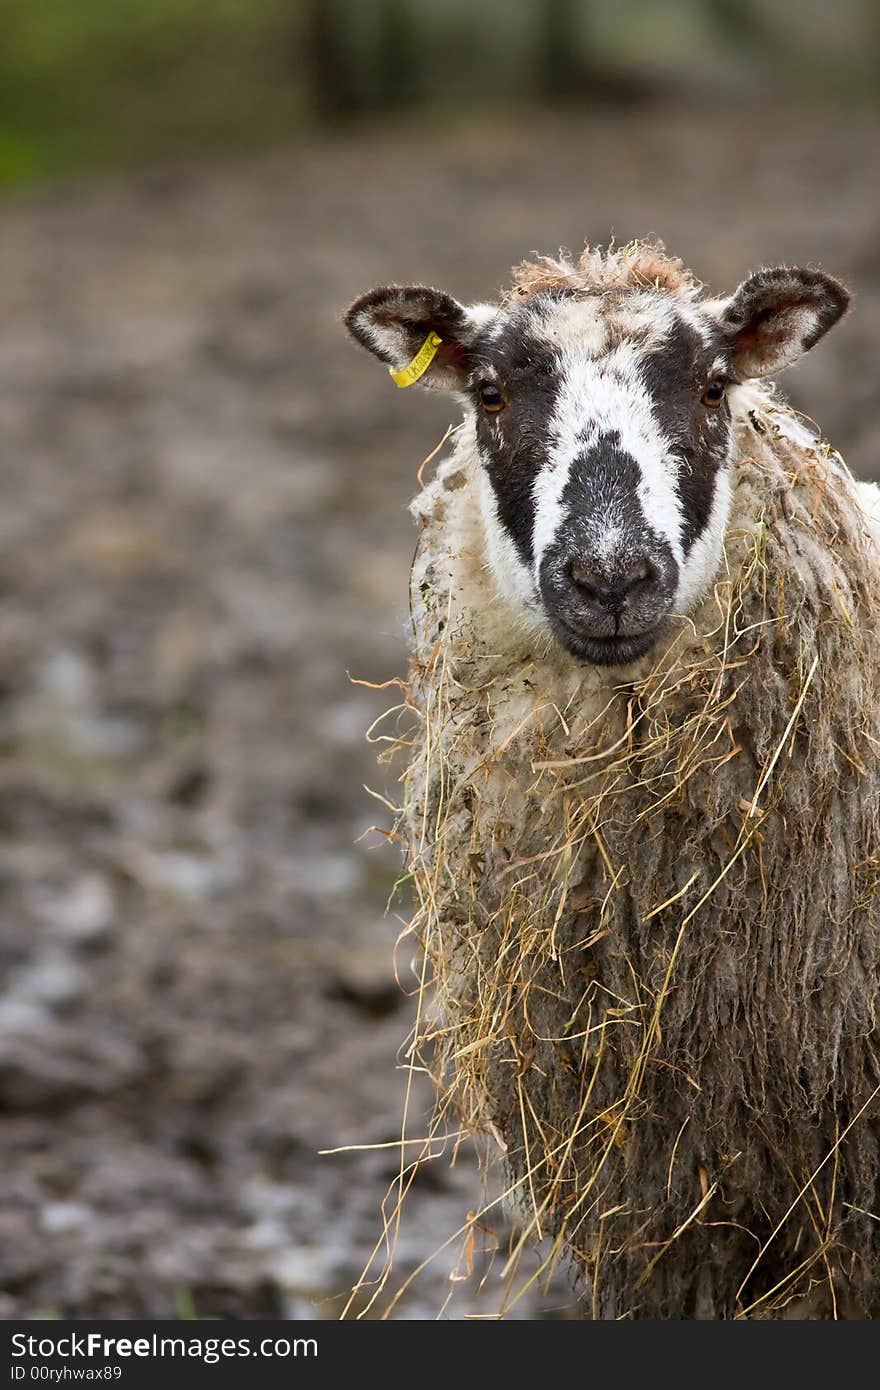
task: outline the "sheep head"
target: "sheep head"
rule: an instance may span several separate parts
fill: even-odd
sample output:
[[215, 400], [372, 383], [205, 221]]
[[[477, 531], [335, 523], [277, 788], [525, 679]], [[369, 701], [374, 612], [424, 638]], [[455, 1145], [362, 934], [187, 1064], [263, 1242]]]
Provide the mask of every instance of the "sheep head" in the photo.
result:
[[758, 271], [727, 298], [702, 299], [698, 283], [659, 248], [639, 243], [614, 252], [585, 251], [577, 263], [545, 259], [518, 267], [513, 290], [498, 303], [466, 307], [445, 293], [426, 287], [376, 288], [353, 304], [345, 319], [352, 336], [388, 365], [398, 382], [452, 391], [472, 420], [480, 466], [486, 556], [497, 590], [579, 659], [602, 665], [626, 665], [650, 649], [676, 616], [687, 615], [708, 591], [719, 569], [730, 511], [736, 405], [742, 386], [786, 368], [819, 340], [846, 310], [849, 296], [841, 283], [817, 269], [783, 268]]

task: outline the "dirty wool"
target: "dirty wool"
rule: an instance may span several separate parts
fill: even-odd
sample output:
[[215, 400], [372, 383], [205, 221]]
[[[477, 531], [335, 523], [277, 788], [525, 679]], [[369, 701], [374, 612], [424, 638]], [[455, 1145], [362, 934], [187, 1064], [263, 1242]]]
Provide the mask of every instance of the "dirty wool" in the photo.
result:
[[537, 1242], [546, 1267], [565, 1260], [577, 1274], [585, 1317], [852, 1317], [880, 1315], [880, 1032], [880, 561], [861, 498], [839, 457], [763, 385], [740, 391], [735, 416], [735, 494], [724, 564], [710, 595], [649, 654], [626, 669], [591, 668], [526, 630], [489, 583], [477, 496], [480, 469], [469, 425], [412, 506], [421, 532], [412, 572], [413, 651], [408, 696], [415, 731], [409, 735], [401, 826], [418, 903], [412, 927], [427, 960], [413, 1054], [436, 1081], [438, 1118], [477, 1136], [488, 1165], [501, 1168], [518, 1224], [518, 1246]]

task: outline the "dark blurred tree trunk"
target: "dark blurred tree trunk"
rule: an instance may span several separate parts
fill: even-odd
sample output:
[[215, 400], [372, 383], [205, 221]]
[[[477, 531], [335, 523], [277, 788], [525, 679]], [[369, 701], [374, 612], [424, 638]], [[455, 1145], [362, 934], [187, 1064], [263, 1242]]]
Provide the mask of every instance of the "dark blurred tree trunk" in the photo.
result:
[[425, 66], [431, 55], [420, 51], [413, 0], [373, 0], [374, 30], [365, 43], [349, 33], [346, 21], [351, 12], [346, 4], [333, 0], [309, 0], [305, 30], [306, 61], [312, 93], [312, 107], [320, 119], [331, 120], [350, 118], [372, 111], [398, 108], [417, 103], [425, 94]]
[[711, 0], [709, 11], [715, 26], [722, 40], [734, 50], [746, 53], [750, 57], [761, 53], [771, 39], [770, 29], [760, 11], [750, 0]]
[[305, 53], [313, 109], [319, 118], [330, 120], [342, 119], [359, 114], [365, 105], [363, 85], [359, 80], [357, 57], [345, 40], [342, 16], [333, 0], [308, 0], [305, 27]]
[[538, 99], [546, 102], [585, 100], [595, 103], [626, 104], [638, 101], [651, 94], [651, 83], [636, 71], [612, 70], [597, 52], [590, 28], [590, 0], [544, 0], [540, 6], [535, 63], [536, 88]]
[[539, 96], [547, 100], [562, 100], [580, 95], [589, 87], [589, 65], [582, 54], [579, 39], [578, 12], [583, 10], [583, 5], [577, 0], [545, 0], [541, 6], [538, 45], [536, 56], [536, 77]]
[[430, 56], [420, 51], [417, 39], [416, 25], [412, 0], [381, 0], [378, 17], [378, 29], [376, 41], [377, 95], [378, 104], [386, 108], [399, 108], [415, 104], [424, 97], [425, 58]]

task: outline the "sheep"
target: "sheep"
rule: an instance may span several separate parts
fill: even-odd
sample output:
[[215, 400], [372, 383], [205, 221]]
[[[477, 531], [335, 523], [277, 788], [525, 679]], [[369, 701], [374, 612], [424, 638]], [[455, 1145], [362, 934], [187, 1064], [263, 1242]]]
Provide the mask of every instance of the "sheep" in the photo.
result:
[[639, 244], [522, 264], [501, 302], [469, 307], [426, 287], [379, 288], [354, 302], [346, 324], [399, 380], [452, 391], [465, 409], [451, 452], [411, 506], [421, 532], [412, 572], [413, 649], [408, 700], [417, 722], [409, 741], [402, 827], [417, 897], [414, 927], [435, 982], [438, 1010], [421, 1018], [420, 1056], [436, 1078], [440, 1107], [502, 1157], [525, 1242], [550, 1237], [550, 1260], [563, 1251], [582, 1280], [584, 1315], [592, 1318], [878, 1317], [880, 1301], [880, 493], [852, 480], [838, 454], [778, 396], [769, 379], [815, 344], [847, 310], [848, 292], [820, 269], [765, 268], [716, 299], [658, 245]]

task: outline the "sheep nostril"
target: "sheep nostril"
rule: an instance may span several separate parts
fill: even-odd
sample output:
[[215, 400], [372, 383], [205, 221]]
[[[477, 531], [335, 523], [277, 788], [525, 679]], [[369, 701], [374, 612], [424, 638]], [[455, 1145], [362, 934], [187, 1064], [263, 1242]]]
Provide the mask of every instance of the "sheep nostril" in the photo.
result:
[[619, 584], [627, 592], [639, 584], [657, 577], [657, 570], [648, 560], [643, 558], [620, 578]]
[[569, 563], [568, 570], [569, 577], [576, 587], [581, 590], [589, 597], [596, 597], [603, 586], [601, 577], [578, 560], [574, 560]]
[[587, 598], [607, 606], [621, 605], [630, 592], [639, 585], [657, 578], [658, 570], [647, 558], [643, 558], [625, 570], [611, 575], [599, 573], [581, 560], [575, 559], [567, 566], [569, 579]]

